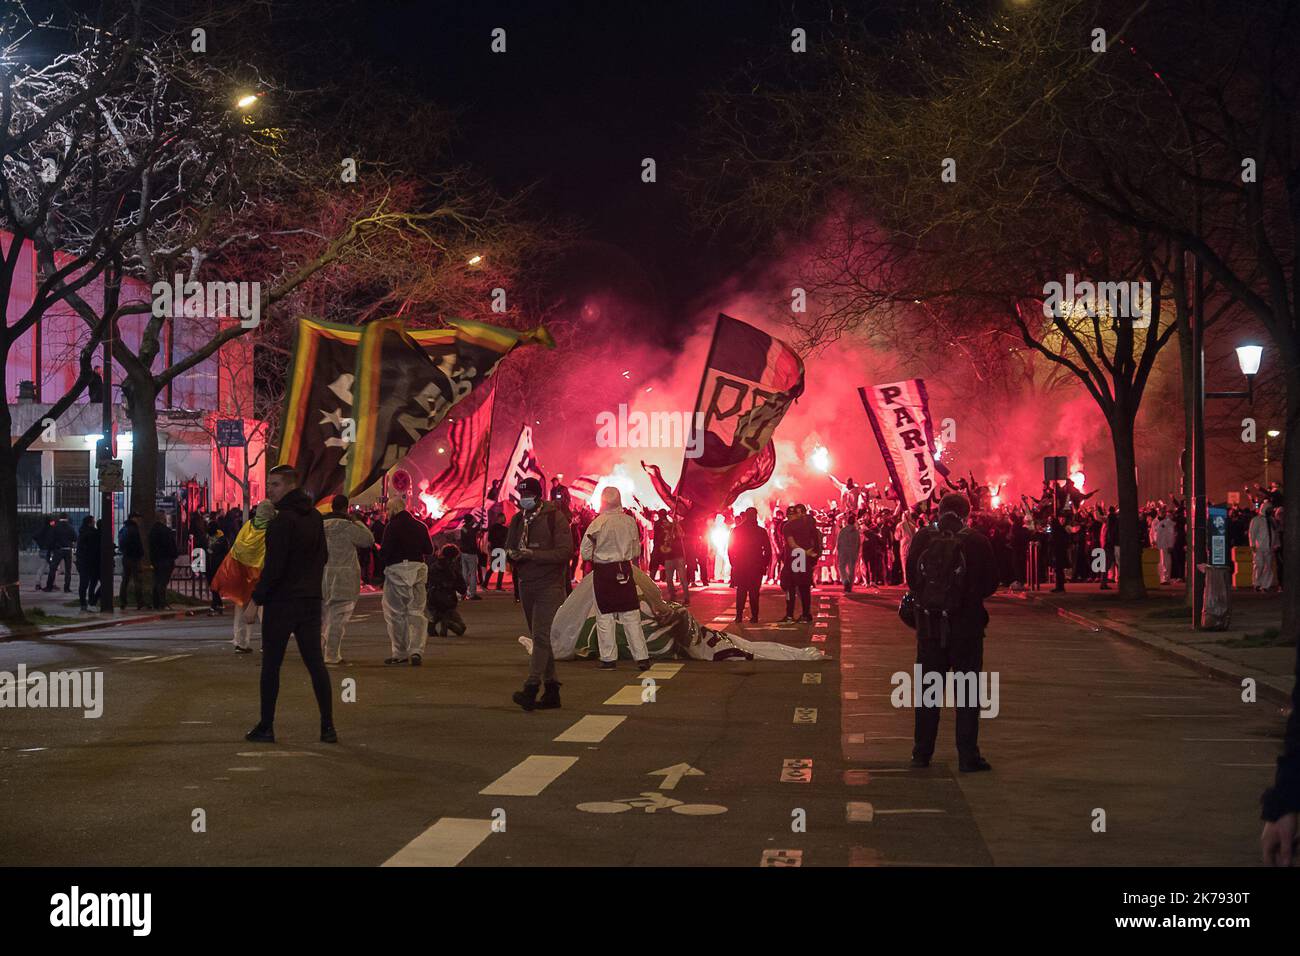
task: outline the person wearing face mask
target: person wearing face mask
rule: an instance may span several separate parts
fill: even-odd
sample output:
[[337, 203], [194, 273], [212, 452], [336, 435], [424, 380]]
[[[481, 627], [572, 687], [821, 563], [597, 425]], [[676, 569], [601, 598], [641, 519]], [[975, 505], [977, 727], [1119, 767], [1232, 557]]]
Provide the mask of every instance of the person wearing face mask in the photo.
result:
[[[574, 547], [569, 519], [554, 502], [543, 500], [541, 482], [534, 478], [524, 478], [518, 485], [520, 510], [511, 519], [506, 542], [507, 557], [510, 562], [533, 643], [528, 676], [521, 691], [514, 692], [512, 700], [526, 710], [560, 708], [559, 687], [550, 640], [550, 631], [555, 614], [565, 599], [568, 566]], [[546, 690], [540, 700], [536, 697], [544, 682]]]

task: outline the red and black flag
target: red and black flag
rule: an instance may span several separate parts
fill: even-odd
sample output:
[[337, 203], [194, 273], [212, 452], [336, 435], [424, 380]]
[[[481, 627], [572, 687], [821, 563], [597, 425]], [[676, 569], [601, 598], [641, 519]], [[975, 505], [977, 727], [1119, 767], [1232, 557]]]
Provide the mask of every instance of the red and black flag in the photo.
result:
[[427, 513], [435, 519], [430, 531], [438, 531], [457, 522], [466, 515], [483, 509], [494, 400], [494, 388], [490, 382], [456, 407], [451, 416], [417, 443], [393, 474], [393, 486], [398, 487], [400, 481], [411, 493], [409, 504], [414, 511]]
[[703, 439], [696, 435], [690, 445], [701, 450], [698, 458], [685, 457], [674, 495], [683, 511], [703, 509], [706, 514], [728, 507], [742, 492], [763, 486], [770, 479], [776, 463], [772, 435], [793, 401], [802, 394], [804, 387], [804, 363], [788, 344], [743, 321], [719, 314], [701, 385], [694, 424], [703, 429]]

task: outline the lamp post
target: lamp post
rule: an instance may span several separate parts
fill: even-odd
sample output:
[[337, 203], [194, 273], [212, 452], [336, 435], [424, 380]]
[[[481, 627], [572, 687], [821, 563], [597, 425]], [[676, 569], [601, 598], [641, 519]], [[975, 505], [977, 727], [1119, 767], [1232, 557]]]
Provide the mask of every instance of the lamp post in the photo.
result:
[[1253, 378], [1258, 373], [1262, 358], [1262, 347], [1255, 345], [1240, 346], [1236, 350], [1240, 370], [1246, 378], [1246, 391], [1224, 392], [1206, 392], [1204, 372], [1203, 309], [1203, 277], [1200, 260], [1193, 260], [1193, 301], [1191, 321], [1193, 365], [1192, 457], [1191, 535], [1189, 553], [1191, 563], [1193, 629], [1200, 629], [1204, 602], [1204, 572], [1200, 569], [1207, 561], [1207, 519], [1204, 404], [1206, 399], [1246, 399], [1253, 402]]

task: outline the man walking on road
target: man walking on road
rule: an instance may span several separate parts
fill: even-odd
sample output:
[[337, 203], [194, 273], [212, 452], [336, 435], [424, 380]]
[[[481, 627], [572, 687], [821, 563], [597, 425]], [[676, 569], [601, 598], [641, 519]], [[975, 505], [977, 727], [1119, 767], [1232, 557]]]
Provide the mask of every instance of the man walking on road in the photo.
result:
[[338, 741], [332, 718], [332, 688], [321, 650], [322, 580], [328, 552], [322, 517], [314, 508], [308, 495], [298, 487], [298, 475], [290, 465], [273, 467], [267, 478], [267, 494], [278, 510], [266, 529], [266, 559], [252, 598], [263, 610], [263, 656], [261, 670], [261, 721], [245, 736], [248, 741], [274, 743], [273, 729], [281, 667], [291, 634], [310, 675], [320, 715], [320, 741], [333, 744]]
[[342, 664], [341, 645], [345, 629], [359, 599], [361, 579], [358, 549], [368, 549], [374, 546], [374, 537], [363, 523], [348, 512], [349, 501], [345, 495], [334, 495], [331, 504], [331, 513], [324, 518], [323, 526], [328, 552], [322, 584], [323, 608], [323, 651], [326, 664]]
[[[526, 711], [560, 707], [559, 689], [550, 639], [551, 626], [556, 612], [565, 599], [568, 567], [574, 547], [570, 523], [562, 510], [552, 502], [543, 501], [540, 481], [530, 477], [518, 482], [520, 509], [511, 520], [506, 547], [533, 643], [529, 673], [521, 691], [514, 692], [511, 699]], [[537, 695], [544, 681], [546, 689], [539, 701]]]
[[[944, 676], [950, 671], [978, 676], [981, 670], [984, 630], [989, 618], [982, 602], [997, 589], [997, 572], [991, 544], [983, 534], [965, 526], [971, 508], [968, 497], [952, 492], [941, 499], [937, 523], [919, 530], [913, 540], [906, 570], [906, 582], [916, 600], [917, 658], [925, 681], [932, 672]], [[962, 773], [992, 769], [977, 747], [981, 702], [968, 698], [956, 708], [956, 741]], [[916, 710], [912, 766], [927, 767], [932, 759], [942, 710], [936, 706], [917, 706]]]

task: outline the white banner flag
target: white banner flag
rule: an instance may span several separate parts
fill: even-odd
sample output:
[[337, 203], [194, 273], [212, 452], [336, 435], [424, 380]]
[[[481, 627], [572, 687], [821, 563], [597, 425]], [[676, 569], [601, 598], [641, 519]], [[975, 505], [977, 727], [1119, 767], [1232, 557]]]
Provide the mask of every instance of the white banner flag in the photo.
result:
[[858, 389], [895, 487], [908, 508], [928, 499], [935, 493], [938, 481], [933, 452], [934, 438], [928, 410], [928, 399], [923, 379], [919, 378]]
[[544, 476], [534, 456], [531, 426], [523, 425], [505, 470], [497, 495], [496, 500], [503, 503], [508, 501], [517, 508], [519, 503], [517, 489], [519, 482], [528, 477], [536, 477], [543, 486], [543, 497], [545, 497], [545, 483]]

